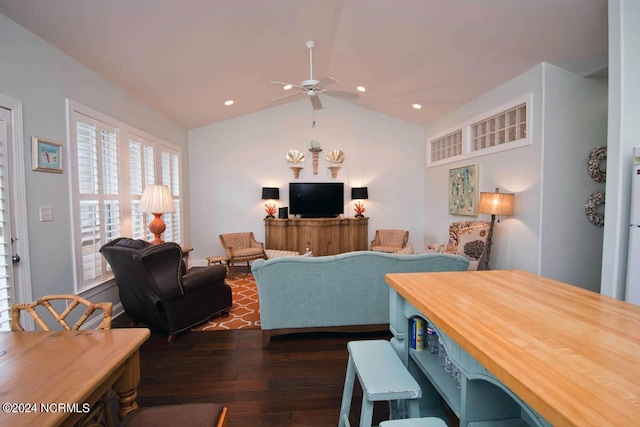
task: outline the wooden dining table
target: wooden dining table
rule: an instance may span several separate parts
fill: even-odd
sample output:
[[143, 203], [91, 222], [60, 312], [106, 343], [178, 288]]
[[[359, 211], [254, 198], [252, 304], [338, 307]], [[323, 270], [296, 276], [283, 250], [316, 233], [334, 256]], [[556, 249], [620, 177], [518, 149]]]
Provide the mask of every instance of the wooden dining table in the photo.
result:
[[43, 332], [0, 332], [0, 405], [0, 426], [48, 426], [71, 425], [81, 418], [96, 401], [111, 387], [118, 393], [120, 406], [119, 413], [120, 418], [136, 408], [137, 389], [140, 379], [139, 347], [151, 336], [149, 330], [144, 328], [123, 328], [120, 329]]

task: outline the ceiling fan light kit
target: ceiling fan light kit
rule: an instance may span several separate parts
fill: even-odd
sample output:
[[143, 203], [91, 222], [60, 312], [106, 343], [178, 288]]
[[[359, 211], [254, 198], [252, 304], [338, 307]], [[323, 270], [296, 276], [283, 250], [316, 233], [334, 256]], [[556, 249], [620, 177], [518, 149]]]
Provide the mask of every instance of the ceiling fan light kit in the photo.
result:
[[289, 83], [276, 81], [271, 81], [272, 84], [280, 85], [286, 90], [296, 87], [298, 91], [281, 96], [271, 100], [272, 103], [287, 98], [306, 94], [310, 100], [313, 110], [319, 110], [323, 108], [319, 95], [322, 94], [353, 100], [360, 98], [358, 94], [347, 92], [327, 89], [324, 87], [339, 82], [335, 79], [327, 76], [316, 81], [313, 77], [313, 49], [315, 45], [314, 41], [307, 41], [305, 44], [309, 51], [309, 63], [310, 71], [308, 80], [303, 80], [301, 84], [297, 85]]

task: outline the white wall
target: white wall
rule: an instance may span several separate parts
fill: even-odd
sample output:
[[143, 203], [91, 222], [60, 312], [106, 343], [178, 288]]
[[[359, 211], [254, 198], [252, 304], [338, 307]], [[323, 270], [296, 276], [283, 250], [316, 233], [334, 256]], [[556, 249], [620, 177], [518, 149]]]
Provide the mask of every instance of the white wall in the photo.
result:
[[606, 145], [607, 122], [607, 79], [583, 78], [575, 74], [549, 64], [544, 65], [544, 115], [543, 180], [540, 248], [541, 260], [540, 274], [600, 292], [603, 228], [596, 226], [588, 221], [584, 212], [586, 201], [593, 192], [605, 189], [605, 184], [594, 181], [588, 173], [589, 154], [597, 147]]
[[[471, 164], [479, 164], [479, 191], [492, 192], [497, 186], [501, 192], [515, 193], [515, 216], [500, 218], [500, 223], [496, 223], [491, 254], [491, 269], [517, 268], [539, 273], [538, 237], [540, 232], [540, 224], [541, 176], [539, 171], [541, 167], [542, 127], [542, 64], [532, 69], [469, 103], [440, 120], [429, 125], [426, 129], [427, 138], [500, 106], [529, 93], [533, 94], [531, 111], [532, 123], [528, 130], [532, 145], [454, 163], [428, 168], [425, 174], [425, 242], [446, 242], [448, 238], [448, 227], [451, 222], [476, 219], [472, 217], [449, 215], [447, 207], [448, 195], [448, 169]], [[489, 221], [491, 216], [479, 215], [478, 219]]]
[[[31, 170], [31, 135], [63, 142], [63, 168], [69, 157], [66, 124], [65, 98], [70, 98], [105, 114], [125, 122], [183, 148], [185, 162], [183, 167], [188, 168], [187, 134], [186, 130], [162, 116], [125, 92], [73, 60], [63, 53], [6, 17], [0, 14], [0, 93], [23, 102], [24, 141], [17, 141], [24, 144], [25, 157], [27, 205], [32, 292], [34, 298], [47, 294], [74, 293], [69, 184], [71, 178], [67, 169], [61, 174], [35, 172]], [[52, 206], [53, 222], [40, 222], [38, 209], [42, 205]], [[113, 289], [95, 299], [118, 302], [117, 292]], [[184, 184], [184, 190], [189, 195], [188, 179]], [[188, 236], [189, 230], [188, 217], [184, 228]], [[188, 195], [184, 203], [188, 210]]]
[[631, 182], [632, 150], [635, 145], [640, 145], [640, 57], [640, 25], [640, 3], [636, 0], [609, 0], [609, 105], [606, 196], [604, 238], [602, 266], [602, 294], [623, 299], [626, 277]]
[[[313, 111], [308, 100], [304, 99], [226, 121], [191, 130], [189, 134], [190, 160], [192, 244], [194, 265], [203, 265], [205, 257], [224, 253], [217, 237], [223, 233], [252, 230], [258, 240], [264, 241], [264, 203], [261, 199], [261, 187], [266, 186], [280, 187], [279, 207], [288, 205], [288, 182], [345, 182], [345, 216], [354, 216], [350, 187], [368, 186], [369, 192], [365, 213], [369, 218], [369, 241], [378, 228], [399, 228], [410, 230], [410, 242], [422, 247], [423, 223], [423, 208], [424, 137], [423, 128], [325, 95], [322, 99], [324, 109], [315, 113], [316, 127], [312, 129]], [[295, 180], [285, 157], [289, 149], [299, 149], [306, 157], [299, 179]], [[343, 150], [345, 159], [337, 178], [332, 179], [325, 156], [333, 149]], [[312, 156], [308, 150], [311, 140], [317, 140], [322, 146], [318, 176], [312, 174]]]
[[[603, 186], [592, 181], [587, 172], [588, 155], [592, 149], [604, 143], [606, 132], [606, 82], [586, 79], [549, 64], [541, 64], [489, 92], [427, 127], [426, 134], [428, 138], [503, 105], [528, 93], [532, 93], [531, 120], [528, 130], [532, 145], [427, 169], [425, 175], [425, 241], [446, 242], [449, 222], [473, 219], [472, 217], [449, 215], [447, 209], [448, 169], [475, 163], [479, 165], [479, 190], [491, 192], [497, 187], [503, 192], [516, 193], [514, 216], [502, 218], [495, 228], [491, 257], [491, 269], [521, 269], [598, 291], [602, 248], [602, 231], [587, 221], [584, 211], [584, 204], [590, 193]], [[490, 220], [489, 215], [479, 215], [479, 219]]]

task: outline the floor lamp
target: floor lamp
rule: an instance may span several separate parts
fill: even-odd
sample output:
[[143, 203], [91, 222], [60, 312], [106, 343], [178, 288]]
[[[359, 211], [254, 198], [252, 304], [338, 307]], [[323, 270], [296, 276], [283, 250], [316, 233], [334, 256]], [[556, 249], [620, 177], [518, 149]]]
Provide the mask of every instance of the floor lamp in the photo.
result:
[[161, 236], [167, 227], [161, 217], [163, 213], [174, 213], [175, 209], [172, 196], [168, 186], [164, 185], [150, 185], [145, 187], [138, 206], [138, 211], [144, 213], [152, 213], [154, 218], [149, 225], [149, 230], [154, 234], [155, 238], [152, 242], [153, 245], [163, 243]]
[[491, 214], [491, 220], [489, 232], [487, 240], [487, 247], [485, 257], [485, 271], [490, 269], [489, 265], [494, 225], [496, 216], [511, 216], [514, 212], [514, 204], [515, 194], [500, 193], [497, 187], [494, 193], [484, 192], [480, 192], [480, 198], [478, 212], [482, 214]]

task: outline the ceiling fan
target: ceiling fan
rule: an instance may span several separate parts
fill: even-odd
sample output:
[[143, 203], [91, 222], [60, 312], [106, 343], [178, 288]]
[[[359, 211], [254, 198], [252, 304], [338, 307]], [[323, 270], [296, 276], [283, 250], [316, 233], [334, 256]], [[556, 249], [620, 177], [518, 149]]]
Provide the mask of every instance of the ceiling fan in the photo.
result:
[[319, 110], [323, 108], [319, 96], [321, 94], [325, 94], [346, 99], [355, 100], [359, 98], [358, 94], [335, 90], [329, 90], [324, 87], [337, 83], [338, 81], [330, 77], [326, 77], [316, 80], [313, 77], [313, 49], [315, 45], [314, 41], [307, 41], [305, 44], [309, 51], [310, 76], [308, 80], [304, 80], [300, 85], [275, 81], [271, 81], [270, 83], [286, 87], [299, 89], [294, 92], [271, 100], [272, 103], [286, 98], [303, 95], [308, 96], [314, 110]]

